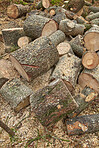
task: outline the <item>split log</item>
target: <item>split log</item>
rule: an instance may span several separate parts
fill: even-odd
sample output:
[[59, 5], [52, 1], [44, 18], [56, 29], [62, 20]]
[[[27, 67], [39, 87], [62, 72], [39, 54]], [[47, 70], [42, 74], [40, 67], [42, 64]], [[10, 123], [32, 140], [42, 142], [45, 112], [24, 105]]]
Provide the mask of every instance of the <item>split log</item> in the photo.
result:
[[10, 54], [10, 59], [12, 63], [17, 70], [23, 78], [24, 78], [28, 81], [29, 81], [46, 72], [58, 61], [59, 57], [58, 51], [57, 51], [56, 47], [52, 44], [50, 39], [46, 37], [40, 37], [22, 48], [17, 50]]
[[50, 1], [48, 0], [42, 0], [42, 4], [44, 8], [48, 8], [50, 5]]
[[54, 46], [58, 46], [57, 45], [65, 40], [65, 34], [60, 30], [58, 30], [52, 34], [48, 37], [54, 45]]
[[26, 45], [30, 43], [32, 40], [32, 39], [26, 36], [21, 37], [19, 38], [17, 43], [20, 48], [21, 48]]
[[94, 26], [92, 27], [86, 32], [84, 36], [84, 40], [85, 44], [83, 45], [88, 49], [86, 50], [97, 51], [99, 50], [99, 39], [98, 41], [99, 35], [99, 26]]
[[23, 108], [29, 105], [30, 103], [29, 99], [30, 95], [34, 92], [32, 90], [25, 85], [18, 79], [14, 78], [16, 79], [13, 79], [5, 83], [0, 90], [0, 93], [5, 100], [9, 103], [12, 109], [14, 109], [15, 112], [18, 112]]
[[80, 92], [82, 93], [77, 94], [74, 98], [78, 105], [79, 105], [76, 109], [75, 111], [68, 115], [69, 118], [73, 118], [77, 116], [86, 108], [96, 99], [97, 99], [98, 93], [94, 90], [89, 87], [85, 86], [85, 88]]
[[80, 59], [74, 55], [69, 53], [65, 55], [61, 57], [60, 56], [59, 62], [57, 64], [55, 69], [52, 74], [51, 79], [51, 80], [59, 78], [64, 79], [65, 79], [70, 86], [75, 88], [75, 86], [77, 82], [77, 78], [81, 69], [80, 63], [81, 65], [81, 59]]
[[3, 37], [6, 50], [7, 49], [9, 49], [9, 48], [18, 46], [17, 43], [18, 39], [21, 37], [25, 35], [23, 28], [12, 28], [8, 29], [3, 29], [2, 32]]
[[89, 11], [96, 13], [99, 12], [99, 7], [91, 6], [89, 7]]
[[22, 16], [26, 14], [29, 10], [30, 9], [28, 5], [24, 6], [20, 4], [13, 4], [7, 7], [7, 14], [10, 18], [14, 18], [15, 19]]
[[56, 22], [55, 21], [48, 18], [37, 15], [34, 15], [30, 16], [25, 20], [24, 25], [24, 30], [27, 36], [33, 38], [31, 39], [35, 39], [41, 36], [48, 36], [57, 30], [57, 26], [58, 27]]
[[67, 19], [66, 18], [66, 17], [65, 13], [59, 12], [61, 13], [57, 13], [54, 17], [52, 17], [53, 20], [59, 24], [61, 20]]
[[74, 118], [69, 121], [66, 121], [66, 123], [68, 135], [79, 135], [87, 133], [93, 133], [99, 131], [99, 114], [93, 114], [91, 115], [87, 115], [81, 116]]
[[32, 111], [35, 112], [36, 116], [43, 126], [46, 126], [48, 128], [53, 127], [55, 124], [57, 122], [63, 117], [67, 115], [67, 114], [71, 112], [78, 106], [73, 98], [71, 94], [62, 80], [57, 79], [49, 84], [49, 85], [42, 89], [37, 91], [35, 94], [31, 95], [30, 99], [31, 107]]
[[73, 12], [77, 13], [78, 11], [82, 9], [85, 3], [84, 0], [69, 0], [68, 5], [68, 9], [72, 11]]
[[80, 75], [78, 80], [78, 84], [83, 88], [86, 86], [88, 86], [93, 89], [99, 93], [99, 64], [97, 67], [91, 70], [87, 69], [84, 69], [82, 73]]
[[87, 51], [89, 52], [85, 52], [82, 57], [82, 63], [84, 67], [88, 69], [92, 69], [97, 67], [99, 63], [99, 57], [97, 53], [95, 52]]
[[94, 19], [99, 18], [99, 12], [95, 13], [91, 15], [88, 15], [86, 18], [86, 20], [90, 21]]
[[65, 20], [61, 20], [59, 25], [59, 29], [65, 33], [66, 35], [70, 35], [74, 36], [79, 35], [77, 34], [83, 35], [85, 26], [81, 24], [77, 24], [72, 21], [68, 19], [63, 19]]
[[94, 24], [99, 26], [99, 18], [95, 18], [97, 19], [93, 19], [92, 21], [89, 22], [92, 24]]

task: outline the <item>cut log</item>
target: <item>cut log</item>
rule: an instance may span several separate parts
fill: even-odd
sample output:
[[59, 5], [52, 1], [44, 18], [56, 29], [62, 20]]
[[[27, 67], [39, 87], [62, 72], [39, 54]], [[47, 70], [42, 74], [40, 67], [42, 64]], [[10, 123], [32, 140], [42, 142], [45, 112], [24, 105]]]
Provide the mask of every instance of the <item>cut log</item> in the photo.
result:
[[26, 45], [30, 43], [32, 40], [32, 39], [26, 36], [21, 37], [19, 38], [17, 43], [20, 48], [21, 48]]
[[86, 32], [84, 36], [84, 40], [85, 44], [83, 45], [88, 49], [86, 50], [97, 51], [99, 50], [99, 39], [98, 41], [99, 35], [99, 26], [96, 26], [92, 27]]
[[0, 33], [0, 42], [3, 42], [3, 38], [1, 30]]
[[61, 13], [57, 13], [54, 17], [52, 17], [53, 20], [59, 24], [61, 20], [67, 19], [66, 18], [66, 17], [65, 13], [59, 12]]
[[88, 15], [86, 18], [86, 20], [90, 21], [94, 19], [99, 18], [99, 12], [95, 13], [91, 15]]
[[80, 24], [84, 24], [89, 23], [89, 22], [85, 20], [82, 16], [80, 16], [76, 18], [77, 23]]
[[67, 117], [72, 118], [73, 118], [77, 116], [86, 108], [96, 99], [97, 99], [98, 93], [94, 90], [89, 87], [86, 86], [81, 92], [82, 93], [80, 93], [74, 97], [75, 100], [79, 106], [77, 107], [75, 111], [68, 115], [70, 116]]
[[66, 121], [68, 135], [79, 135], [87, 133], [93, 133], [99, 131], [99, 114], [93, 114], [91, 115], [87, 115], [81, 116], [74, 118], [69, 121]]
[[20, 77], [18, 73], [14, 68], [10, 61], [3, 59], [1, 59], [0, 62], [0, 78], [4, 78], [8, 79], [19, 78]]
[[0, 88], [10, 79], [5, 78], [0, 78]]
[[57, 45], [65, 40], [65, 34], [60, 30], [58, 30], [52, 34], [48, 37], [54, 45], [54, 46], [58, 46]]
[[97, 53], [95, 52], [87, 51], [89, 52], [85, 52], [82, 57], [82, 63], [84, 67], [88, 69], [92, 69], [97, 67], [99, 63], [99, 57]]
[[97, 67], [91, 70], [85, 69], [83, 71], [80, 75], [78, 80], [78, 84], [83, 88], [86, 86], [88, 86], [93, 89], [99, 93], [99, 64]]
[[77, 34], [83, 35], [85, 26], [81, 24], [77, 24], [72, 21], [68, 19], [63, 19], [65, 20], [61, 20], [59, 25], [59, 29], [65, 33], [66, 35], [70, 35], [74, 36], [79, 35]]
[[10, 59], [12, 63], [17, 70], [23, 78], [24, 78], [28, 81], [29, 81], [46, 72], [58, 61], [59, 57], [59, 56], [58, 52], [56, 48], [52, 43], [50, 39], [46, 37], [41, 37], [37, 39], [30, 43], [26, 46], [24, 46], [24, 48], [19, 49], [16, 51], [10, 54]]
[[77, 78], [81, 69], [80, 65], [81, 63], [81, 59], [80, 59], [74, 55], [69, 53], [65, 55], [61, 57], [60, 56], [59, 62], [57, 64], [55, 69], [52, 74], [51, 79], [51, 80], [59, 78], [65, 79], [71, 87], [75, 87], [75, 86], [77, 82]]
[[13, 4], [7, 7], [7, 14], [10, 18], [14, 18], [15, 19], [22, 16], [26, 14], [30, 9], [28, 5], [24, 6], [20, 4]]
[[5, 52], [5, 50], [4, 43], [0, 41], [0, 56], [4, 54]]
[[99, 7], [91, 6], [89, 7], [89, 11], [96, 13], [99, 12]]
[[31, 95], [30, 99], [31, 107], [32, 111], [35, 112], [37, 118], [39, 119], [43, 126], [46, 126], [48, 128], [53, 127], [55, 124], [57, 122], [63, 117], [67, 115], [67, 114], [71, 112], [78, 106], [73, 98], [71, 94], [62, 80], [57, 79], [49, 84], [49, 85], [42, 89], [36, 92], [35, 94]]
[[18, 112], [23, 108], [29, 105], [30, 103], [29, 99], [30, 95], [34, 92], [32, 90], [25, 85], [18, 79], [14, 78], [16, 79], [13, 79], [5, 83], [0, 90], [0, 93], [5, 100], [9, 103], [12, 109], [14, 109], [14, 111]]
[[54, 9], [51, 9], [49, 13], [52, 17], [53, 16], [56, 14]]
[[37, 15], [34, 15], [30, 16], [25, 20], [24, 25], [24, 30], [27, 36], [33, 38], [31, 39], [35, 39], [41, 36], [48, 36], [57, 30], [57, 26], [58, 27], [56, 22], [55, 21], [48, 18]]
[[42, 4], [44, 8], [48, 8], [50, 5], [50, 1], [48, 0], [42, 0]]
[[99, 26], [99, 18], [95, 18], [97, 19], [93, 19], [92, 21], [89, 22], [92, 24], [94, 24]]
[[44, 10], [44, 8], [42, 4], [42, 1], [39, 1], [36, 6], [36, 9], [39, 10], [39, 9]]
[[23, 36], [25, 35], [23, 28], [11, 28], [9, 29], [3, 29], [2, 32], [3, 37], [5, 46], [5, 48], [9, 48], [18, 46], [17, 43], [18, 39]]
[[84, 4], [85, 4], [84, 0], [69, 0], [68, 5], [69, 10], [71, 10], [71, 11], [76, 13], [83, 8]]

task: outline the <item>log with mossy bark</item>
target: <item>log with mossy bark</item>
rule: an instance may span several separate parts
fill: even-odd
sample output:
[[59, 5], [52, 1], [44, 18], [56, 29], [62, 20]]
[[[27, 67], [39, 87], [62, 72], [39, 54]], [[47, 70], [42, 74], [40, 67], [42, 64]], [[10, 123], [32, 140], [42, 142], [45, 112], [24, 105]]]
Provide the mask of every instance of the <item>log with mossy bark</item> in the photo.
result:
[[22, 109], [30, 104], [30, 103], [29, 99], [31, 94], [33, 93], [32, 89], [31, 89], [21, 82], [19, 79], [15, 78], [15, 79], [10, 80], [5, 83], [0, 90], [0, 93], [5, 100], [9, 103], [12, 109], [16, 112], [18, 112]]
[[55, 124], [57, 122], [62, 118], [67, 115], [67, 114], [71, 112], [78, 106], [74, 99], [73, 98], [67, 87], [64, 82], [60, 79], [56, 79], [58, 80], [53, 81], [48, 85], [42, 89], [37, 91], [37, 92], [32, 95], [31, 95], [30, 99], [31, 107], [32, 111], [36, 113], [35, 114], [38, 119], [42, 124], [44, 126], [48, 128], [48, 129], [53, 127]]
[[58, 27], [56, 22], [54, 20], [38, 15], [32, 15], [30, 16], [26, 19], [24, 23], [24, 28], [23, 26], [26, 35], [29, 37], [32, 37], [30, 38], [35, 39], [41, 36], [48, 36], [57, 30]]
[[77, 36], [78, 34], [83, 35], [85, 26], [81, 24], [77, 24], [72, 21], [68, 19], [63, 19], [65, 20], [61, 20], [59, 25], [59, 29], [65, 33], [66, 35]]
[[98, 93], [94, 90], [89, 87], [85, 86], [85, 87], [81, 92], [77, 94], [74, 98], [78, 105], [78, 106], [75, 111], [68, 115], [69, 118], [73, 118], [77, 116], [86, 108], [96, 99], [97, 99]]
[[84, 46], [88, 49], [86, 50], [97, 51], [99, 50], [99, 39], [98, 41], [99, 37], [99, 26], [94, 26], [92, 27], [85, 33], [84, 38]]
[[20, 4], [11, 4], [13, 5], [9, 5], [7, 8], [7, 13], [8, 17], [13, 18], [15, 19], [24, 15], [30, 10], [29, 6], [27, 5], [24, 6]]
[[86, 86], [88, 86], [93, 89], [99, 93], [99, 64], [96, 68], [92, 69], [88, 70], [90, 69], [84, 69], [82, 72], [79, 76], [78, 80], [78, 84], [83, 88]]
[[68, 121], [66, 121], [66, 124], [68, 135], [79, 135], [87, 133], [91, 133], [98, 132], [99, 130], [99, 114], [93, 114], [91, 115], [87, 115], [76, 117], [72, 119], [71, 119]]
[[37, 77], [38, 76], [48, 71], [52, 66], [58, 62], [59, 56], [58, 52], [56, 48], [49, 38], [45, 37], [40, 37], [22, 48], [21, 48], [16, 51], [11, 53], [10, 55], [10, 59], [12, 63], [17, 70], [23, 78], [24, 78], [28, 81], [30, 81]]
[[87, 17], [86, 15], [86, 20], [90, 21], [94, 19], [99, 18], [99, 12], [95, 13], [94, 13], [90, 15], [90, 13]]

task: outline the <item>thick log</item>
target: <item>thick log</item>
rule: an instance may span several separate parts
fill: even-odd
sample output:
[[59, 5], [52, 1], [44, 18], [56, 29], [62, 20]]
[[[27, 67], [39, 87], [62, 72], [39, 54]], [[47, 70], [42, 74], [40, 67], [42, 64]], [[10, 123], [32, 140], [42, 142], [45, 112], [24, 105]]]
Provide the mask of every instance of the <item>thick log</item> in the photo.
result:
[[66, 123], [68, 135], [79, 135], [87, 133], [93, 133], [99, 131], [99, 114], [93, 114], [91, 115], [87, 115], [81, 116], [74, 118], [69, 121], [66, 121]]
[[99, 12], [99, 7], [91, 6], [89, 7], [89, 11], [96, 13]]
[[39, 119], [43, 126], [46, 126], [47, 128], [52, 127], [54, 126], [56, 122], [58, 122], [61, 118], [65, 116], [69, 113], [71, 112], [78, 106], [73, 98], [71, 94], [62, 80], [57, 79], [49, 84], [49, 85], [42, 89], [36, 92], [35, 94], [31, 95], [30, 99], [31, 107], [32, 111], [35, 112], [37, 118]]
[[99, 18], [99, 12], [95, 13], [91, 15], [88, 15], [86, 18], [86, 20], [90, 21], [94, 19]]
[[30, 96], [33, 92], [31, 89], [24, 84], [18, 79], [14, 78], [16, 79], [13, 79], [5, 83], [0, 90], [0, 93], [5, 100], [9, 103], [12, 109], [14, 109], [15, 112], [18, 112], [23, 108], [29, 105], [30, 103], [29, 98]]
[[99, 26], [96, 26], [92, 27], [85, 33], [84, 38], [84, 46], [88, 49], [86, 50], [97, 51], [99, 50], [99, 40], [98, 42], [99, 34]]
[[99, 64], [97, 67], [91, 70], [87, 69], [84, 69], [80, 75], [78, 80], [78, 84], [83, 88], [86, 86], [88, 86], [93, 89], [99, 93]]
[[49, 38], [45, 37], [41, 37], [37, 39], [30, 43], [26, 46], [24, 46], [24, 48], [19, 49], [16, 51], [10, 54], [10, 59], [12, 63], [17, 70], [23, 78], [24, 78], [28, 81], [29, 81], [46, 72], [58, 61], [59, 57], [58, 51]]
[[8, 49], [12, 47], [14, 48], [14, 47], [18, 46], [17, 43], [18, 39], [23, 36], [25, 35], [23, 28], [12, 28], [8, 29], [3, 29], [2, 32], [3, 37], [6, 50], [7, 49]]
[[97, 67], [99, 63], [99, 57], [97, 53], [95, 52], [87, 51], [89, 52], [85, 52], [82, 57], [82, 63], [84, 67], [88, 69], [92, 69]]
[[59, 62], [57, 64], [55, 69], [52, 74], [51, 79], [52, 80], [57, 78], [61, 78], [66, 80], [71, 87], [75, 87], [75, 86], [77, 82], [77, 78], [81, 69], [80, 65], [81, 63], [81, 59], [80, 59], [74, 55], [69, 53], [65, 55], [61, 57], [60, 56]]
[[90, 21], [91, 24], [95, 24], [99, 26], [99, 18], [95, 18], [97, 19], [93, 19], [92, 21]]
[[82, 9], [85, 3], [84, 0], [69, 0], [68, 5], [68, 9], [72, 11], [73, 12], [77, 13], [78, 11]]
[[61, 20], [67, 19], [66, 18], [66, 17], [65, 13], [59, 12], [61, 13], [57, 13], [54, 17], [52, 17], [53, 20], [59, 24]]
[[70, 35], [74, 36], [79, 35], [77, 34], [83, 35], [85, 26], [81, 24], [77, 24], [72, 21], [68, 19], [63, 19], [65, 20], [61, 20], [59, 25], [59, 29], [65, 33], [66, 35]]
[[74, 98], [78, 105], [79, 105], [76, 109], [75, 111], [68, 115], [69, 118], [73, 118], [77, 116], [86, 108], [96, 99], [97, 99], [98, 93], [94, 90], [89, 87], [85, 86], [85, 88], [80, 92], [82, 93], [77, 94]]
[[57, 26], [58, 27], [56, 22], [55, 21], [48, 18], [37, 15], [32, 15], [30, 16], [25, 20], [24, 25], [24, 30], [27, 36], [32, 37], [30, 38], [35, 39], [41, 36], [48, 36], [57, 30]]
[[42, 4], [44, 8], [48, 8], [50, 5], [50, 1], [48, 0], [42, 0]]
[[26, 45], [30, 43], [32, 40], [30, 37], [24, 36], [22, 37], [20, 37], [17, 42], [18, 46], [21, 48]]
[[22, 16], [26, 14], [29, 10], [30, 9], [28, 5], [24, 6], [20, 4], [13, 4], [7, 7], [7, 14], [10, 18], [14, 18], [15, 19]]

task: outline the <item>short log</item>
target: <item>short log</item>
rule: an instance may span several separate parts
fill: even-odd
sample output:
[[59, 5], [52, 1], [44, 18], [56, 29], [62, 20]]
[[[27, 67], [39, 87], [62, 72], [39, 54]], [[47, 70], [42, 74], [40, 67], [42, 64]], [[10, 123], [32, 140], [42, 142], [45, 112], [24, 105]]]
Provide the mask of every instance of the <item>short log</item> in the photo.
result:
[[89, 11], [96, 13], [99, 12], [99, 7], [94, 6], [90, 6], [89, 9]]
[[99, 18], [99, 12], [92, 14], [87, 16], [86, 19], [86, 20], [90, 21], [94, 19]]
[[84, 67], [88, 69], [92, 69], [97, 67], [99, 63], [99, 57], [97, 53], [95, 52], [88, 51], [84, 53], [82, 57], [82, 63]]
[[50, 5], [50, 1], [48, 0], [42, 0], [42, 4], [44, 8], [48, 8]]
[[92, 21], [89, 22], [92, 24], [94, 24], [99, 26], [99, 18], [95, 18], [97, 19], [93, 19]]
[[8, 17], [13, 18], [15, 19], [24, 15], [30, 10], [29, 6], [27, 5], [24, 6], [20, 4], [11, 4], [13, 5], [9, 5], [7, 8], [7, 13]]
[[98, 42], [99, 34], [99, 26], [96, 26], [92, 27], [85, 33], [84, 38], [84, 46], [88, 49], [86, 50], [97, 51], [99, 50], [99, 40]]
[[29, 99], [30, 95], [34, 92], [32, 90], [25, 85], [18, 79], [14, 78], [16, 79], [13, 79], [5, 83], [0, 90], [0, 93], [5, 100], [9, 103], [12, 109], [14, 109], [15, 112], [18, 112], [23, 108], [29, 105], [30, 103]]
[[27, 36], [33, 38], [31, 39], [35, 39], [41, 36], [48, 36], [57, 30], [57, 26], [58, 27], [56, 22], [54, 20], [38, 15], [32, 15], [30, 16], [25, 20], [24, 25], [24, 30]]
[[26, 36], [22, 36], [24, 37], [20, 37], [17, 42], [18, 46], [21, 48], [26, 45], [30, 43], [32, 40], [32, 39]]
[[67, 19], [66, 18], [66, 17], [65, 13], [59, 12], [61, 13], [57, 13], [54, 17], [53, 15], [52, 19], [59, 24], [61, 20]]
[[81, 64], [80, 66], [81, 62], [81, 59], [80, 59], [74, 55], [70, 53], [69, 53], [65, 55], [61, 57], [60, 57], [59, 61], [56, 66], [55, 69], [52, 74], [51, 79], [52, 80], [58, 78], [65, 79], [68, 83], [70, 86], [75, 88], [76, 83], [77, 85], [77, 80], [79, 73], [81, 69]]
[[79, 135], [87, 133], [93, 133], [99, 131], [99, 114], [93, 114], [91, 115], [87, 115], [81, 116], [74, 118], [69, 121], [66, 121], [66, 124], [68, 135]]
[[31, 95], [30, 99], [31, 107], [32, 111], [35, 112], [36, 116], [40, 121], [42, 125], [48, 128], [53, 127], [55, 124], [57, 122], [62, 118], [68, 114], [69, 113], [73, 111], [77, 106], [77, 105], [71, 94], [62, 80], [56, 79], [58, 80], [56, 80], [52, 82], [47, 86], [40, 90], [38, 90], [35, 94]]
[[17, 70], [23, 78], [24, 78], [28, 81], [30, 81], [37, 77], [38, 76], [48, 71], [52, 66], [58, 62], [59, 56], [58, 52], [56, 48], [53, 44], [49, 38], [45, 37], [40, 37], [22, 48], [19, 49], [10, 54], [10, 59], [12, 63]]
[[4, 54], [5, 52], [5, 48], [4, 43], [0, 41], [0, 56]]
[[68, 19], [65, 19], [61, 21], [60, 20], [59, 29], [65, 33], [67, 35], [75, 36], [79, 34], [82, 35], [83, 35], [85, 26], [81, 24], [77, 24], [72, 21]]

